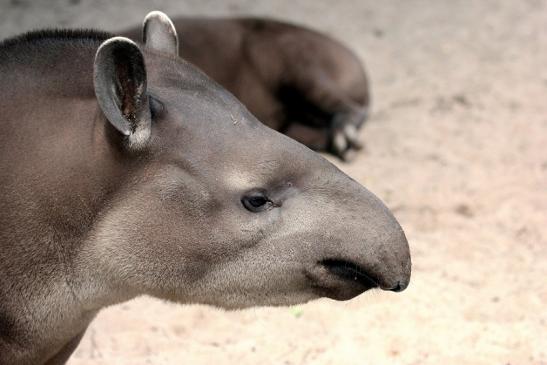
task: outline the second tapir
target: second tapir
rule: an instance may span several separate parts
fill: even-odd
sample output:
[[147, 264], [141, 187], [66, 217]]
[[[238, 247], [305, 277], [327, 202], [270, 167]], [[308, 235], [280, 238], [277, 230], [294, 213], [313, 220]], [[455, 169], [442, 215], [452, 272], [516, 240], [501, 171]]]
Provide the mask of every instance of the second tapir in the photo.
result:
[[[350, 159], [362, 146], [357, 132], [368, 117], [370, 99], [368, 80], [362, 63], [352, 51], [340, 42], [327, 35], [305, 27], [265, 18], [226, 18], [180, 17], [173, 20], [175, 29], [183, 35], [178, 51], [181, 57], [198, 67], [232, 93], [263, 123], [316, 150], [329, 152], [345, 160]], [[142, 29], [138, 27], [119, 33], [138, 42], [142, 41]]]
[[289, 305], [323, 297], [346, 300], [375, 287], [399, 292], [409, 284], [411, 263], [407, 241], [395, 218], [375, 196], [312, 150], [258, 122], [236, 99], [174, 53], [178, 37], [167, 16], [154, 12], [145, 19], [146, 46], [140, 47], [128, 39], [90, 31], [48, 31], [28, 34], [0, 43], [0, 235], [0, 365], [63, 365], [100, 308], [146, 294], [181, 303], [202, 303], [229, 309], [263, 305]]

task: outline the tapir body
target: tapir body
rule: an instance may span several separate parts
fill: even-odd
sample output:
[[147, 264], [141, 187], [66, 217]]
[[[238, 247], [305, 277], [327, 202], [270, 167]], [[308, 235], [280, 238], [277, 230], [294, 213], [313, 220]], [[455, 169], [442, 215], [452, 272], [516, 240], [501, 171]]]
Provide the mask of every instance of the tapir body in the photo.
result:
[[[233, 94], [263, 123], [316, 150], [330, 152], [345, 160], [356, 150], [362, 148], [356, 132], [367, 119], [370, 99], [368, 82], [362, 62], [350, 49], [330, 36], [302, 26], [265, 18], [217, 18], [179, 17], [172, 20], [178, 33], [183, 35], [179, 48], [180, 56], [199, 68]], [[120, 33], [140, 43], [143, 31], [138, 27]]]
[[201, 303], [229, 309], [263, 305], [289, 305], [323, 297], [346, 300], [374, 287], [396, 291], [406, 288], [410, 277], [410, 256], [404, 233], [392, 215], [378, 199], [319, 155], [303, 145], [259, 123], [232, 95], [176, 55], [177, 34], [165, 14], [153, 12], [145, 20], [146, 43], [140, 47], [129, 39], [92, 31], [48, 31], [31, 33], [0, 43], [0, 300], [0, 365], [48, 365], [65, 363], [99, 309], [145, 294], [180, 303]]

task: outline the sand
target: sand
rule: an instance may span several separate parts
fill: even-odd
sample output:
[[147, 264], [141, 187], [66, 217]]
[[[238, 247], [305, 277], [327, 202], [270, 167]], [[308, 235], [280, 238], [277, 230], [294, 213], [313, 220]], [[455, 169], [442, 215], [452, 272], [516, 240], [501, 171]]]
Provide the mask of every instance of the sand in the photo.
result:
[[382, 198], [397, 216], [409, 237], [414, 265], [411, 286], [403, 293], [372, 292], [345, 303], [323, 300], [293, 308], [262, 308], [230, 313], [202, 306], [179, 306], [144, 297], [103, 311], [94, 321], [69, 365], [212, 364], [473, 364], [547, 364], [547, 1], [453, 1], [419, 0], [377, 1], [371, 0], [323, 1], [144, 1], [9, 1], [0, 0], [0, 37], [6, 37], [38, 26], [94, 26], [112, 30], [139, 23], [148, 10], [161, 9], [173, 16], [179, 14], [258, 14], [288, 19], [321, 29], [345, 41], [364, 59], [370, 73], [374, 101], [373, 116], [361, 135], [367, 150], [350, 164], [335, 163]]

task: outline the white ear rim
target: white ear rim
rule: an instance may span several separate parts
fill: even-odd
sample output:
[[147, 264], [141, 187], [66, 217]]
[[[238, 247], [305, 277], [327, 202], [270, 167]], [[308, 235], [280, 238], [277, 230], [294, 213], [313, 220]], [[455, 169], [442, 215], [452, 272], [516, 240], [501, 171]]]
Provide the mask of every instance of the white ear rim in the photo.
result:
[[151, 18], [159, 18], [162, 22], [167, 23], [174, 29], [174, 25], [169, 17], [163, 12], [158, 10], [156, 10], [149, 12], [145, 17], [143, 23], [143, 27], [147, 21]]

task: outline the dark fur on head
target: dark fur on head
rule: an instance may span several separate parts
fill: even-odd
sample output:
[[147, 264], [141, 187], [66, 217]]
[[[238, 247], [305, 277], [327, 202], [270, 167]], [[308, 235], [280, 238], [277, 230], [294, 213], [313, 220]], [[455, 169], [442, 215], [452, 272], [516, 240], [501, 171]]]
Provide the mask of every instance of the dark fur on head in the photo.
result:
[[53, 28], [47, 29], [34, 30], [0, 41], [0, 51], [10, 47], [22, 45], [30, 45], [43, 42], [67, 41], [94, 42], [101, 42], [114, 36], [110, 33], [94, 29], [68, 29]]

